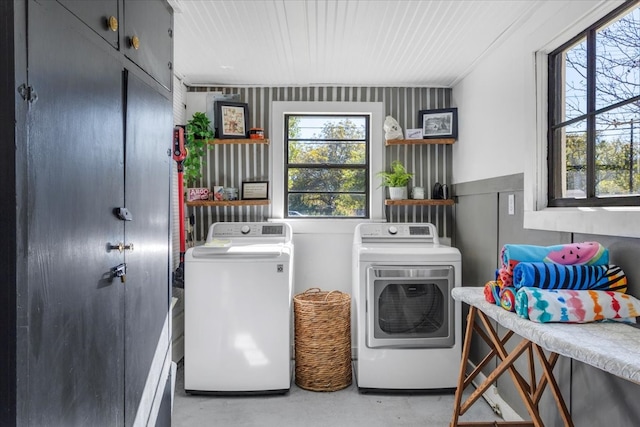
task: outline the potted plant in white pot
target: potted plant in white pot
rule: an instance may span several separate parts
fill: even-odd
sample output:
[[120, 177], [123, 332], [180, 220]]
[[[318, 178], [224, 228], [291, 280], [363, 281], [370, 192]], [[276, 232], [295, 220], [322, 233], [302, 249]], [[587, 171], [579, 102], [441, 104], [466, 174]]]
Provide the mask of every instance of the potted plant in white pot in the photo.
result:
[[414, 174], [407, 172], [402, 163], [396, 160], [391, 163], [392, 172], [382, 171], [376, 174], [381, 178], [382, 182], [381, 186], [385, 186], [389, 187], [389, 195], [391, 200], [402, 200], [408, 198], [407, 184], [412, 178]]

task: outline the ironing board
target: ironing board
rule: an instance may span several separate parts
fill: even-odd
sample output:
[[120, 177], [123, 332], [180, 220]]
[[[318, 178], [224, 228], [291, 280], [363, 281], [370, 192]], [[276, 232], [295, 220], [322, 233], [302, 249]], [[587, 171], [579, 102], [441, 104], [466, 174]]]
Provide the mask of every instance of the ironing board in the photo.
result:
[[[627, 324], [612, 322], [577, 324], [559, 323], [537, 323], [520, 317], [486, 301], [481, 287], [461, 287], [452, 289], [452, 297], [470, 305], [467, 322], [457, 389], [455, 395], [454, 412], [450, 426], [543, 426], [538, 409], [538, 404], [545, 389], [548, 385], [566, 426], [573, 426], [570, 414], [565, 404], [552, 371], [560, 355], [582, 362], [629, 381], [640, 384], [640, 330]], [[474, 423], [459, 422], [459, 418], [474, 404], [497, 378], [508, 371], [532, 421], [518, 422], [498, 422]], [[473, 335], [483, 339], [490, 346], [490, 351], [471, 373], [466, 374], [471, 341]], [[495, 356], [500, 363], [465, 401], [461, 401], [463, 392], [480, 372]], [[527, 352], [530, 377], [526, 379], [514, 366], [514, 362]], [[513, 337], [522, 339], [509, 353], [504, 346]], [[491, 318], [507, 330], [503, 337], [499, 336], [492, 323]], [[537, 382], [534, 361], [534, 357], [538, 359], [542, 368], [541, 378]]]

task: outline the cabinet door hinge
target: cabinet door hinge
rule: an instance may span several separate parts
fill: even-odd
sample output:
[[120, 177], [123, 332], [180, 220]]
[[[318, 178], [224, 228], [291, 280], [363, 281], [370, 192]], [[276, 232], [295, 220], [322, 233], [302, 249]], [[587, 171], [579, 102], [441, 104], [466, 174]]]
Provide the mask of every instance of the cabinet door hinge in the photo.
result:
[[24, 84], [23, 84], [18, 87], [18, 92], [23, 99], [23, 100], [27, 101], [31, 103], [35, 103], [36, 102], [38, 97], [36, 92], [34, 88], [31, 86]]

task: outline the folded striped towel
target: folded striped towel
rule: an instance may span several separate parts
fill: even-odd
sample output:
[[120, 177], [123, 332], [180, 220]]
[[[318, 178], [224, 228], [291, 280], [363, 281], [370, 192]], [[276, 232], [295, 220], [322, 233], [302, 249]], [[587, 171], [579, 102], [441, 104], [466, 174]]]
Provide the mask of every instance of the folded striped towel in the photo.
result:
[[516, 312], [520, 317], [541, 323], [552, 322], [584, 323], [603, 320], [636, 320], [631, 318], [640, 317], [640, 301], [631, 295], [619, 292], [591, 290], [571, 290], [567, 289], [551, 290], [526, 287], [518, 290], [516, 294]]
[[627, 278], [624, 272], [620, 267], [613, 265], [594, 266], [582, 265], [562, 265], [539, 262], [528, 263], [523, 262], [516, 265], [513, 274], [513, 287], [519, 289], [523, 287], [536, 287], [544, 289], [603, 290], [626, 292], [627, 286]]

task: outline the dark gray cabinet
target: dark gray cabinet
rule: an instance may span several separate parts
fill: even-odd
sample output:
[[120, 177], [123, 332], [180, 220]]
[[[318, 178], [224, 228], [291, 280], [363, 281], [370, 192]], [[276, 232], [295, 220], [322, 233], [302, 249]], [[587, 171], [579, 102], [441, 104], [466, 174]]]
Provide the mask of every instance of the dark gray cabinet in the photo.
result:
[[125, 223], [125, 243], [132, 243], [135, 250], [124, 252], [127, 269], [124, 310], [125, 326], [125, 420], [135, 420], [152, 364], [167, 355], [157, 351], [170, 348], [169, 323], [168, 319], [169, 305], [168, 278], [170, 274], [168, 251], [169, 231], [170, 159], [167, 155], [168, 144], [167, 135], [172, 135], [172, 109], [167, 100], [131, 73], [127, 73], [125, 192], [126, 206], [134, 219]]
[[114, 47], [118, 49], [119, 37], [119, 27], [118, 0], [57, 0], [62, 4], [71, 12]]
[[125, 55], [153, 77], [166, 88], [170, 88], [172, 79], [172, 58], [173, 52], [172, 48], [173, 30], [171, 15], [167, 13], [167, 6], [161, 2], [154, 2], [131, 0], [124, 0], [124, 29], [121, 34], [123, 38], [122, 43], [122, 49]]
[[[156, 397], [164, 394], [170, 345], [168, 324], [170, 297], [169, 210], [172, 115], [171, 92], [130, 61], [81, 17], [83, 7], [68, 7], [73, 1], [0, 1], [0, 46], [7, 59], [0, 66], [0, 143], [6, 154], [0, 158], [0, 266], [6, 275], [0, 290], [0, 342], [0, 426], [130, 426], [148, 420]], [[126, 207], [133, 220], [123, 222], [113, 210]], [[164, 0], [139, 2], [146, 5], [159, 4], [171, 21], [171, 13]], [[126, 263], [125, 281], [114, 276], [114, 267]], [[134, 249], [118, 250], [120, 243]]]
[[119, 48], [128, 58], [167, 89], [171, 89], [172, 75], [172, 57], [173, 19], [167, 2], [155, 1], [131, 0], [58, 0], [62, 5], [115, 48]]

